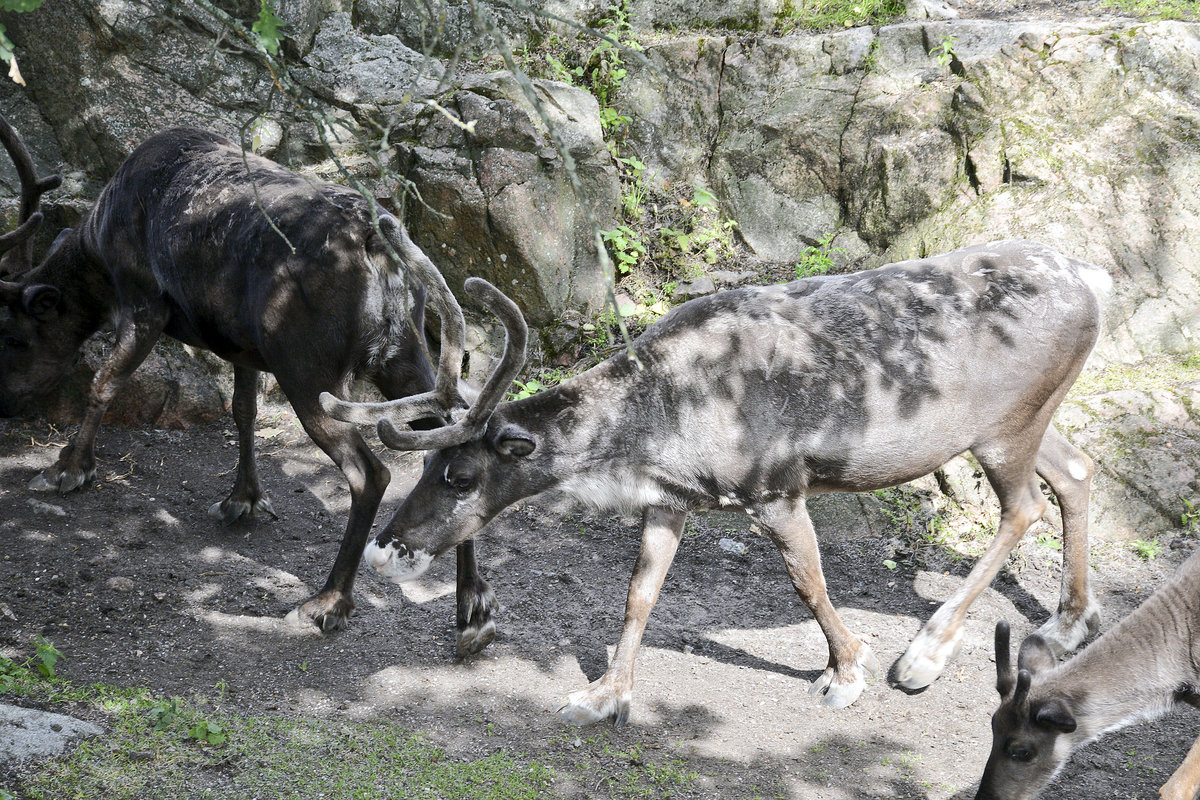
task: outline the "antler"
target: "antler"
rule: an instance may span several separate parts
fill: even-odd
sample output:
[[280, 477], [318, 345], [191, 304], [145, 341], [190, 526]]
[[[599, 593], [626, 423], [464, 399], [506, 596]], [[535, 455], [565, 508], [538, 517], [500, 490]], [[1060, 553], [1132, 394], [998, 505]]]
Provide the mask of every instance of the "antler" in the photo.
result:
[[[439, 396], [442, 384], [452, 379], [457, 385], [458, 369], [450, 372], [446, 362], [461, 363], [461, 340], [448, 346], [445, 340], [439, 362], [438, 391], [381, 403], [350, 403], [323, 392], [320, 398], [321, 406], [332, 416], [345, 422], [376, 423], [381, 440], [389, 448], [400, 450], [433, 450], [460, 444], [472, 438], [484, 427], [524, 363], [528, 331], [521, 312], [514, 302], [485, 280], [472, 277], [464, 283], [466, 292], [501, 320], [506, 332], [506, 341], [501, 359], [478, 397], [465, 414], [455, 414], [458, 418], [452, 425], [421, 431], [401, 430], [400, 426], [419, 419], [436, 416], [443, 417], [461, 407], [461, 397], [454, 391], [454, 402], [447, 402]], [[456, 350], [447, 359], [447, 350]]]
[[1015, 677], [1011, 665], [1010, 634], [1010, 625], [1004, 620], [997, 623], [995, 633], [995, 642], [997, 677], [997, 690], [1002, 698], [1006, 696], [1013, 690], [1015, 683]]
[[428, 430], [400, 430], [390, 417], [384, 417], [378, 421], [378, 431], [381, 441], [390, 448], [398, 450], [430, 450], [453, 446], [468, 441], [483, 429], [524, 363], [528, 331], [521, 312], [514, 302], [485, 280], [478, 278], [469, 278], [464, 285], [466, 292], [501, 321], [506, 331], [505, 346], [500, 360], [481, 392], [464, 417], [449, 426]]
[[21, 185], [21, 201], [18, 228], [0, 237], [0, 273], [21, 275], [33, 268], [32, 235], [42, 220], [42, 214], [38, 211], [41, 195], [61, 185], [61, 177], [57, 174], [38, 179], [31, 155], [17, 132], [4, 117], [0, 115], [0, 140], [14, 162]]

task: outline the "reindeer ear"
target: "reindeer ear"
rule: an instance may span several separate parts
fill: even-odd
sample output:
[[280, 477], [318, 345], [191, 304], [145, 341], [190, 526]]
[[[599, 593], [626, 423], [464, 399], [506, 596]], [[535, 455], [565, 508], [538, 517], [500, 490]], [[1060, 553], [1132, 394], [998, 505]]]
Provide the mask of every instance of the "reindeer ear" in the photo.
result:
[[1034, 675], [1040, 671], [1052, 668], [1057, 663], [1052, 650], [1042, 637], [1037, 634], [1032, 634], [1023, 641], [1018, 654], [1018, 670], [1027, 670]]
[[26, 313], [36, 318], [41, 319], [45, 317], [57, 307], [60, 297], [59, 291], [54, 287], [47, 285], [32, 285], [24, 288], [21, 295], [22, 306]]
[[1063, 733], [1070, 733], [1075, 731], [1077, 727], [1076, 719], [1064, 700], [1060, 698], [1055, 698], [1038, 704], [1031, 715], [1035, 722], [1040, 726], [1053, 729]]
[[509, 423], [501, 426], [492, 438], [492, 445], [502, 456], [511, 457], [524, 457], [529, 455], [538, 447], [534, 436], [517, 425]]

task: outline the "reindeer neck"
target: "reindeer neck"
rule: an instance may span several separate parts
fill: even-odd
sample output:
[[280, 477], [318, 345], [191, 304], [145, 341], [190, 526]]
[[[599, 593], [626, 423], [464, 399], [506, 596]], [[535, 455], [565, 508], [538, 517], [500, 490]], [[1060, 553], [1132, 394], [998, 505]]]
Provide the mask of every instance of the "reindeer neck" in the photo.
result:
[[1200, 693], [1200, 674], [1194, 654], [1200, 651], [1200, 551], [1184, 564], [1174, 578], [1119, 624], [1072, 659], [1051, 670], [1035, 687], [1035, 697], [1060, 696], [1074, 698], [1080, 741], [1090, 740], [1109, 730], [1162, 715], [1186, 697]]

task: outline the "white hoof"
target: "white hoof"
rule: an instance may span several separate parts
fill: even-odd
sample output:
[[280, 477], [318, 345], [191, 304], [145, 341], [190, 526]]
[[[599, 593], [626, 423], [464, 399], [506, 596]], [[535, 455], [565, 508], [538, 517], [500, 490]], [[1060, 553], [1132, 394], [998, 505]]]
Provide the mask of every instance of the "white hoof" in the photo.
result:
[[1094, 601], [1090, 601], [1086, 609], [1081, 614], [1067, 614], [1057, 613], [1036, 631], [1050, 647], [1056, 658], [1075, 649], [1091, 634], [1097, 633], [1101, 623], [1100, 607]]
[[624, 725], [628, 719], [631, 700], [631, 691], [620, 695], [610, 689], [607, 685], [597, 681], [586, 688], [569, 694], [566, 705], [559, 708], [558, 713], [569, 723], [580, 726], [590, 725], [610, 718], [615, 726]]
[[834, 667], [829, 667], [809, 688], [809, 694], [822, 696], [822, 703], [829, 708], [843, 708], [855, 702], [866, 688], [866, 679], [878, 673], [878, 662], [869, 647], [864, 644], [860, 648], [854, 666], [848, 670], [843, 670], [840, 678]]
[[924, 628], [916, 637], [898, 663], [896, 674], [898, 682], [904, 687], [910, 689], [920, 689], [929, 685], [940, 676], [946, 664], [958, 651], [961, 645], [964, 631], [960, 626], [953, 634], [944, 640]]

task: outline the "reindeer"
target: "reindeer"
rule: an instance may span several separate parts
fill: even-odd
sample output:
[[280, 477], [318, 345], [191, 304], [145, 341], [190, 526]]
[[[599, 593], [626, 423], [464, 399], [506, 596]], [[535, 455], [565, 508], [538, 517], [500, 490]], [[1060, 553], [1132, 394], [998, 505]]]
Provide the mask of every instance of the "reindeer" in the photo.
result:
[[[1093, 462], [1056, 432], [1050, 417], [1082, 368], [1099, 334], [1098, 292], [1110, 282], [1102, 271], [1035, 243], [1009, 240], [853, 274], [812, 278], [785, 285], [736, 289], [682, 304], [646, 330], [629, 350], [554, 388], [514, 402], [499, 402], [524, 361], [525, 325], [519, 309], [487, 282], [470, 278], [465, 290], [499, 317], [508, 332], [505, 351], [477, 401], [464, 411], [434, 396], [360, 405], [322, 394], [321, 405], [338, 420], [376, 424], [385, 445], [402, 450], [430, 450], [422, 478], [366, 549], [365, 558], [375, 569], [397, 582], [415, 577], [441, 552], [474, 536], [500, 511], [522, 498], [556, 488], [596, 507], [643, 513], [642, 540], [628, 595], [624, 626], [611, 666], [599, 680], [571, 694], [561, 712], [580, 725], [608, 718], [623, 724], [629, 712], [636, 650], [691, 509], [741, 509], [755, 519], [778, 548], [796, 591], [811, 610], [829, 642], [828, 666], [810, 689], [832, 707], [846, 706], [858, 698], [877, 663], [869, 648], [843, 626], [828, 597], [806, 499], [823, 492], [873, 490], [923, 476], [966, 449], [974, 453], [1001, 501], [999, 534], [963, 584], [927, 623], [895, 667], [900, 684], [914, 689], [933, 682], [960, 644], [966, 608], [993, 578], [1018, 540], [1047, 507], [1036, 478], [1042, 475], [1059, 499], [1064, 529], [1064, 573], [1059, 610], [1041, 629], [1058, 650], [1070, 650], [1099, 625], [1099, 610], [1088, 589], [1087, 508]], [[426, 431], [401, 430], [399, 425], [450, 407], [453, 425]]]
[[[992, 718], [993, 744], [976, 800], [1023, 800], [1036, 797], [1066, 763], [1073, 751], [1106, 733], [1137, 722], [1158, 718], [1181, 703], [1200, 708], [1200, 554], [1198, 550], [1183, 563], [1172, 578], [1120, 623], [1067, 662], [1056, 665], [1054, 652], [1041, 635], [1033, 634], [1021, 643], [1015, 675], [1010, 664], [1010, 632], [1007, 622], [998, 622], [995, 633], [997, 688], [1002, 702]], [[1200, 793], [1200, 739], [1196, 741], [1175, 774], [1158, 790], [1161, 800], [1194, 800]]]
[[[464, 325], [461, 312], [437, 270], [395, 219], [356, 192], [333, 184], [312, 182], [213, 133], [179, 128], [150, 137], [127, 158], [76, 228], [61, 232], [41, 263], [34, 269], [30, 236], [43, 217], [37, 208], [40, 195], [58, 184], [57, 176], [39, 180], [26, 147], [6, 120], [0, 119], [0, 137], [17, 166], [23, 188], [20, 225], [1, 239], [8, 274], [19, 273], [19, 282], [0, 281], [0, 297], [8, 308], [0, 354], [0, 416], [14, 416], [69, 372], [82, 343], [111, 319], [115, 321], [117, 344], [94, 379], [81, 427], [50, 468], [32, 479], [30, 489], [67, 493], [87, 484], [95, 473], [94, 440], [109, 402], [163, 333], [216, 354], [234, 365], [233, 411], [240, 440], [236, 477], [230, 496], [212, 506], [209, 513], [228, 524], [261, 513], [276, 516], [256, 471], [253, 429], [259, 372], [272, 372], [309, 436], [342, 470], [352, 491], [349, 520], [334, 566], [323, 589], [293, 612], [291, 619], [327, 630], [340, 628], [353, 610], [352, 588], [362, 551], [390, 475], [354, 428], [330, 418], [317, 403], [322, 390], [344, 391], [355, 376], [367, 378], [389, 399], [429, 391], [436, 384], [421, 331], [426, 291], [441, 315], [446, 354], [461, 354]], [[485, 647], [494, 634], [492, 591], [479, 576], [473, 548], [468, 543], [460, 552], [458, 605], [460, 654]], [[443, 378], [459, 369], [445, 362], [438, 369]], [[457, 393], [456, 384], [440, 388], [445, 395]], [[439, 424], [435, 415], [422, 424]]]

